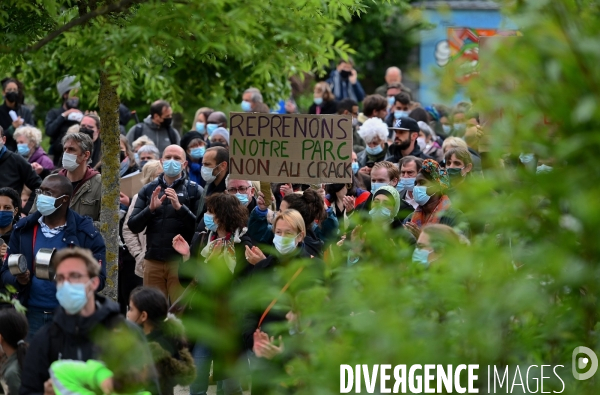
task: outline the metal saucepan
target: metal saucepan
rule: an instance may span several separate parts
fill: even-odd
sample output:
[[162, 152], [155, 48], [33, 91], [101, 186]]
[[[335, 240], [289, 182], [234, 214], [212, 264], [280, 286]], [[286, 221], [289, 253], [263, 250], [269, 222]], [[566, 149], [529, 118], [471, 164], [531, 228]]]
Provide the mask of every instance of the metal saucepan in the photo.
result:
[[13, 276], [19, 275], [24, 273], [28, 271], [26, 257], [22, 254], [13, 254], [9, 256], [7, 264], [10, 272]]
[[52, 257], [56, 250], [55, 248], [40, 248], [37, 253], [35, 257], [35, 276], [40, 279], [53, 280], [55, 275], [54, 270], [51, 266]]

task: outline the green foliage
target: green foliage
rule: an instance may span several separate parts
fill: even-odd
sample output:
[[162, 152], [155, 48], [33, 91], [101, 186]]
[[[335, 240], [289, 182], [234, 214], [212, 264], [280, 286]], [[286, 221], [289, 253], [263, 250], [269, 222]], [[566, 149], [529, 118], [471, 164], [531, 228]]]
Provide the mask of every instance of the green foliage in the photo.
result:
[[1, 303], [5, 303], [12, 304], [13, 306], [18, 312], [25, 313], [27, 309], [22, 305], [18, 299], [12, 297], [17, 293], [17, 292], [15, 288], [11, 285], [7, 285], [6, 287], [7, 291], [6, 293], [0, 293], [0, 301]]

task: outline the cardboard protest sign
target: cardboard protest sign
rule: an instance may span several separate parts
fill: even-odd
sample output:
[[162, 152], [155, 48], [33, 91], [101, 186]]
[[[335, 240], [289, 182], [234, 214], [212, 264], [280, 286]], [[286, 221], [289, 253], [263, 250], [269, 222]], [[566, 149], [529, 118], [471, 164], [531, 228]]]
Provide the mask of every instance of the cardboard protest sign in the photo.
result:
[[334, 115], [305, 115], [249, 113], [230, 113], [230, 178], [235, 179], [265, 181], [269, 182], [314, 184], [321, 183], [352, 183], [352, 124], [350, 116]]
[[141, 184], [142, 173], [138, 171], [138, 172], [133, 173], [124, 177], [120, 181], [120, 191], [130, 198], [139, 192], [143, 185]]

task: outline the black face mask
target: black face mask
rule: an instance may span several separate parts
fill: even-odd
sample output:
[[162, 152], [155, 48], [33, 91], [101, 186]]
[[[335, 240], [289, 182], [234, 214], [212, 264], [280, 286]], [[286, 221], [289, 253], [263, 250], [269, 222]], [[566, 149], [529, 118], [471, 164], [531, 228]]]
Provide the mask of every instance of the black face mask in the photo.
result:
[[166, 118], [161, 122], [161, 126], [168, 129], [171, 125], [172, 121], [172, 118]]
[[124, 151], [120, 151], [120, 162], [123, 162], [124, 161], [126, 157], [126, 153]]
[[18, 99], [18, 92], [7, 92], [5, 95], [5, 97], [7, 101], [12, 103], [16, 103]]
[[345, 79], [349, 78], [350, 77], [352, 73], [349, 71], [344, 70], [340, 71], [340, 76]]
[[68, 100], [67, 98], [66, 105], [67, 109], [77, 109], [79, 106], [79, 99], [77, 98], [69, 98]]
[[80, 127], [79, 132], [87, 135], [93, 140], [94, 131], [91, 129], [83, 127]]

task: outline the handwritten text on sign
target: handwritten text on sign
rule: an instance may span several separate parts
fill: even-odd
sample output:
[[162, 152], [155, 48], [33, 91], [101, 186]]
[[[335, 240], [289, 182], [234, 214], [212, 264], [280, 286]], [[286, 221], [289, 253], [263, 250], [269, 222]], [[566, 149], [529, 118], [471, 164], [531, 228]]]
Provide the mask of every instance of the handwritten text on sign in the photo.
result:
[[352, 128], [350, 116], [332, 115], [294, 115], [247, 113], [232, 113], [230, 117], [230, 178], [261, 181], [310, 184], [319, 183], [352, 183]]

